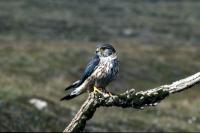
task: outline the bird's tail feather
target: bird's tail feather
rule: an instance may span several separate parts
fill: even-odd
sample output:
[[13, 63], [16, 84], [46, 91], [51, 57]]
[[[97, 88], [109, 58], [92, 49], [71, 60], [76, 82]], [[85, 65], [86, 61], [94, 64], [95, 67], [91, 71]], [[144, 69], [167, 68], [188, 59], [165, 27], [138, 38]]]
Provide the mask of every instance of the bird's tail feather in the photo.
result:
[[78, 87], [80, 85], [80, 81], [79, 80], [75, 82], [71, 85], [64, 89], [67, 90]]
[[81, 87], [79, 87], [77, 88], [65, 96], [66, 97], [61, 98], [61, 102], [63, 100], [69, 100], [83, 93], [83, 91]]
[[67, 90], [68, 90], [73, 88], [77, 85], [75, 84], [73, 84], [64, 89]]
[[60, 99], [60, 101], [67, 100], [69, 100], [79, 95], [74, 95], [76, 94], [73, 95], [69, 94], [64, 97]]

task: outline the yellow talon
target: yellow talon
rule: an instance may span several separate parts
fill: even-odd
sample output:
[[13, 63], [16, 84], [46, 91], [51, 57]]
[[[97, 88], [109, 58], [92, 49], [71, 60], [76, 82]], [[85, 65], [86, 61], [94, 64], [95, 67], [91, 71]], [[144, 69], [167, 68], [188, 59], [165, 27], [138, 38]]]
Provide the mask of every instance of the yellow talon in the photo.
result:
[[94, 91], [92, 92], [97, 93], [98, 92], [99, 93], [103, 93], [101, 91], [94, 86]]
[[109, 96], [113, 96], [112, 93], [108, 92]]

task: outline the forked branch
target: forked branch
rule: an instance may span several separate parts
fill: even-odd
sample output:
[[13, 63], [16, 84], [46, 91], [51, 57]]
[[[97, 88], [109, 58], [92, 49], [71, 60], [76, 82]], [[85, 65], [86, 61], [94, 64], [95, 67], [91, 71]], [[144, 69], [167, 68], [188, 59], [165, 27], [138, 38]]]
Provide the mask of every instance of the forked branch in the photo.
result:
[[110, 96], [103, 94], [97, 93], [99, 94], [90, 93], [89, 96], [80, 109], [69, 125], [68, 125], [64, 131], [65, 132], [78, 132], [83, 131], [86, 124], [87, 120], [91, 119], [97, 108], [101, 106], [105, 106], [107, 107], [114, 106], [121, 107], [125, 108], [130, 107], [134, 108], [139, 109], [149, 106], [154, 106], [156, 105], [162, 100], [171, 94], [185, 90], [191, 87], [200, 82], [200, 72], [197, 73], [186, 78], [172, 83], [173, 84], [165, 85], [156, 88], [150, 89], [146, 91], [135, 92], [134, 88], [122, 94], [118, 95]]

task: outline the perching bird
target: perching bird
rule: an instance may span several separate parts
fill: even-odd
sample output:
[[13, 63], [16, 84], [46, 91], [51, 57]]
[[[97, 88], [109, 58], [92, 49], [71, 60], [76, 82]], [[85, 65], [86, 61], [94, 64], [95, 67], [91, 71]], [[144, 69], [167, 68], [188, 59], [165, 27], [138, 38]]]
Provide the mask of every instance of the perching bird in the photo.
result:
[[71, 90], [66, 96], [61, 99], [62, 100], [68, 100], [73, 98], [87, 91], [92, 92], [92, 91], [96, 92], [94, 93], [103, 91], [106, 92], [106, 87], [109, 83], [115, 79], [116, 79], [119, 69], [119, 62], [117, 58], [116, 50], [114, 49], [112, 45], [108, 44], [99, 44], [96, 49], [96, 52], [95, 56], [91, 59], [86, 68], [84, 72], [78, 81], [74, 82], [72, 85], [68, 86], [65, 90]]

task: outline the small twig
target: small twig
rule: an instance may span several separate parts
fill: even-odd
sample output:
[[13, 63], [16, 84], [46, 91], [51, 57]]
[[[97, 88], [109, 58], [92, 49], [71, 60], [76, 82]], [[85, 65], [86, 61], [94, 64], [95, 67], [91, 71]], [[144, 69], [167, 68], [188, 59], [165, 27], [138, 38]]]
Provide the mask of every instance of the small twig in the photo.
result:
[[134, 88], [122, 94], [118, 95], [110, 96], [106, 96], [100, 93], [96, 95], [94, 93], [90, 93], [88, 98], [84, 103], [77, 114], [76, 115], [71, 122], [64, 131], [65, 132], [79, 132], [84, 130], [87, 120], [91, 119], [97, 108], [101, 106], [105, 106], [107, 107], [114, 106], [121, 107], [125, 108], [130, 107], [138, 109], [141, 109], [148, 106], [154, 106], [156, 105], [162, 100], [171, 94], [179, 92], [189, 88], [200, 82], [200, 72], [186, 78], [172, 83], [173, 84], [165, 85], [156, 88], [150, 89], [146, 91], [135, 92]]

